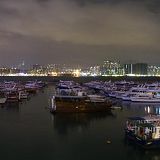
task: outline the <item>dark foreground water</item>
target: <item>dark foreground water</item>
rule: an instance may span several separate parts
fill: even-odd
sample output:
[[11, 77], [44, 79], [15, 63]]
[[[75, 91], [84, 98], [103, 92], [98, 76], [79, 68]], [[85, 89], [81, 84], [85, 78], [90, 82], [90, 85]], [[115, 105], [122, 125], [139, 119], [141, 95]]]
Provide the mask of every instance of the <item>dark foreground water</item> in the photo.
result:
[[[133, 145], [126, 142], [124, 138], [124, 125], [127, 117], [133, 115], [144, 115], [148, 112], [155, 112], [159, 113], [159, 106], [157, 105], [153, 106], [145, 104], [141, 105], [137, 104], [123, 103], [120, 102], [117, 106], [122, 106], [122, 109], [115, 109], [108, 113], [84, 114], [58, 114], [54, 116], [45, 108], [48, 106], [48, 99], [53, 91], [53, 86], [44, 89], [44, 92], [40, 92], [29, 100], [19, 104], [5, 106], [0, 108], [0, 159], [5, 160], [80, 160], [86, 160], [109, 159], [115, 160], [119, 159], [124, 160], [140, 160], [156, 160], [160, 159], [160, 150], [144, 151]], [[111, 140], [111, 144], [107, 144], [107, 140]]]

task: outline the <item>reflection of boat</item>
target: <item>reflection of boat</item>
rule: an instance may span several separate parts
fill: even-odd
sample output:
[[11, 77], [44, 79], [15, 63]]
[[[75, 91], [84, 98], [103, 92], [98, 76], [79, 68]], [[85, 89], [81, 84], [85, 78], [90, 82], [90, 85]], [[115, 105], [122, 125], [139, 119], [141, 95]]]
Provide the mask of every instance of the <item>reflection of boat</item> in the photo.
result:
[[123, 108], [127, 108], [131, 110], [138, 111], [140, 112], [141, 111], [145, 114], [151, 114], [160, 115], [160, 104], [158, 103], [151, 104], [147, 103], [132, 102], [126, 101], [122, 101], [121, 104], [123, 107]]
[[110, 109], [109, 111], [101, 113], [95, 113], [91, 114], [87, 113], [73, 113], [69, 114], [61, 113], [53, 115], [52, 114], [53, 121], [53, 125], [56, 131], [60, 133], [61, 134], [67, 134], [68, 132], [69, 131], [74, 129], [75, 130], [80, 131], [89, 127], [91, 122], [95, 121], [96, 120], [100, 120], [102, 119], [115, 117], [111, 111]]
[[137, 106], [140, 107], [153, 106], [153, 107], [156, 106], [160, 106], [160, 103], [154, 103], [142, 102], [144, 103], [140, 102], [135, 102], [127, 101], [123, 101], [119, 104], [122, 104], [124, 106], [137, 107]]
[[13, 112], [19, 112], [20, 107], [19, 109], [19, 103], [18, 102], [12, 103], [8, 102], [4, 104], [1, 106], [4, 110], [5, 110]]
[[126, 123], [125, 133], [127, 138], [128, 139], [138, 145], [146, 149], [156, 148], [160, 148], [160, 116], [156, 116], [150, 115], [151, 116], [141, 117], [129, 117]]

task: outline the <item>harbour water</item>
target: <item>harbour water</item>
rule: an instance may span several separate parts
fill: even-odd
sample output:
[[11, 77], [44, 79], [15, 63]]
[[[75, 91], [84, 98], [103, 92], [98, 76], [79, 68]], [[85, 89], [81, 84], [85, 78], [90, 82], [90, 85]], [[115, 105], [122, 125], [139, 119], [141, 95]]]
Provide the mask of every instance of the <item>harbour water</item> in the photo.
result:
[[115, 105], [116, 109], [112, 109], [111, 111], [106, 113], [70, 114], [60, 114], [52, 115], [47, 108], [48, 106], [49, 97], [52, 95], [54, 86], [50, 85], [35, 95], [29, 100], [24, 101], [23, 103], [1, 106], [0, 111], [0, 158], [7, 160], [30, 160], [34, 159], [43, 160], [82, 160], [113, 159], [112, 160], [122, 159], [125, 160], [129, 159], [132, 160], [156, 160], [160, 159], [160, 150], [153, 150], [145, 151], [126, 141], [124, 135], [124, 128], [125, 122], [128, 116], [141, 116], [150, 113], [160, 113], [160, 104], [154, 105], [143, 104], [124, 102], [126, 103], [119, 102]]

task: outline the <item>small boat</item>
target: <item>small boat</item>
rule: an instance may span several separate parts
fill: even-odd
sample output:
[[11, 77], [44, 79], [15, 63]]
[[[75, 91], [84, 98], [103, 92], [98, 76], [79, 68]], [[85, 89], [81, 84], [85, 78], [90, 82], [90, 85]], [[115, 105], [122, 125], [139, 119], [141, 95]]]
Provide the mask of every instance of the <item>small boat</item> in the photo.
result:
[[40, 86], [36, 83], [38, 82], [31, 81], [29, 81], [25, 84], [24, 88], [25, 86], [25, 90], [29, 93], [36, 93], [39, 88], [40, 90]]
[[151, 116], [141, 117], [129, 117], [127, 121], [126, 122], [125, 132], [126, 138], [132, 142], [133, 142], [139, 146], [145, 149], [151, 149], [160, 148], [160, 116], [156, 116], [150, 115]]
[[19, 97], [20, 101], [22, 99], [27, 99], [29, 94], [27, 91], [19, 91]]
[[19, 93], [16, 91], [11, 91], [13, 92], [8, 92], [7, 95], [7, 101], [10, 102], [18, 102], [20, 100], [19, 97]]

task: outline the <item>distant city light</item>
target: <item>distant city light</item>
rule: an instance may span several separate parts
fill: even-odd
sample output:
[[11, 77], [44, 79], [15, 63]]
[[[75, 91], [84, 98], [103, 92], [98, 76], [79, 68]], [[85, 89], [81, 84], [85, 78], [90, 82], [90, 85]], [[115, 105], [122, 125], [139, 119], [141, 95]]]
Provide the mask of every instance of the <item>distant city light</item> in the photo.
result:
[[123, 64], [119, 63], [121, 62], [115, 61], [111, 61], [107, 60], [102, 63], [103, 64], [89, 66], [84, 68], [85, 67], [73, 67], [65, 65], [53, 64], [48, 64], [43, 66], [38, 64], [33, 65], [33, 67], [28, 69], [24, 69], [23, 66], [25, 65], [19, 65], [19, 67], [10, 67], [12, 68], [2, 67], [0, 69], [0, 75], [3, 76], [59, 76], [68, 75], [77, 77], [84, 76], [94, 76], [92, 77], [101, 76], [112, 76], [116, 77], [121, 76], [134, 76], [138, 77], [143, 76], [143, 77], [148, 76], [155, 76], [159, 77], [160, 75], [160, 66], [153, 65], [149, 65], [146, 63], [125, 64]]

